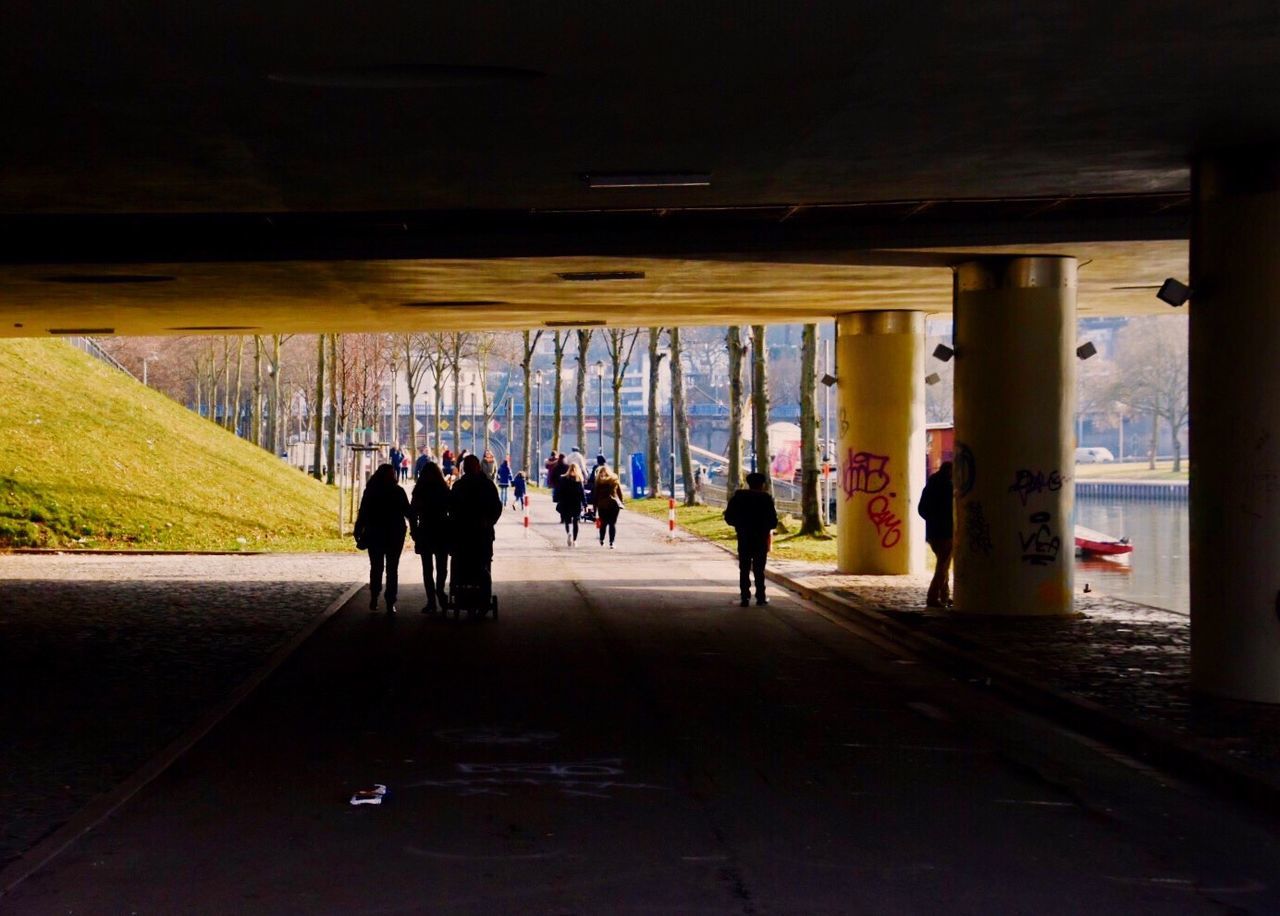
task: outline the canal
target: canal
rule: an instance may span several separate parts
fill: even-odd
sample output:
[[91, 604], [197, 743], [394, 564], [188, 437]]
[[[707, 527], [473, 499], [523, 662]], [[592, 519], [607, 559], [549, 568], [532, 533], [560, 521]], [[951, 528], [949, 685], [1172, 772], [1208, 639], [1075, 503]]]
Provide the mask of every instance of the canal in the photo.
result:
[[1119, 537], [1129, 537], [1134, 547], [1127, 560], [1076, 559], [1076, 588], [1079, 592], [1087, 584], [1096, 592], [1188, 614], [1190, 605], [1189, 580], [1189, 510], [1186, 502], [1154, 502], [1091, 497], [1076, 499], [1077, 524]]

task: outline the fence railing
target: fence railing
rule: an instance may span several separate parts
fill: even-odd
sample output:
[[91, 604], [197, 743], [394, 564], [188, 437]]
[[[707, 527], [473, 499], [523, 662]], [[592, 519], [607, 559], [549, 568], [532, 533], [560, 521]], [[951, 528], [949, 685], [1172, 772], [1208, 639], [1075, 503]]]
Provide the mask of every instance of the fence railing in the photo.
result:
[[64, 338], [67, 342], [94, 357], [133, 378], [138, 378], [128, 368], [104, 349], [92, 337], [78, 336]]

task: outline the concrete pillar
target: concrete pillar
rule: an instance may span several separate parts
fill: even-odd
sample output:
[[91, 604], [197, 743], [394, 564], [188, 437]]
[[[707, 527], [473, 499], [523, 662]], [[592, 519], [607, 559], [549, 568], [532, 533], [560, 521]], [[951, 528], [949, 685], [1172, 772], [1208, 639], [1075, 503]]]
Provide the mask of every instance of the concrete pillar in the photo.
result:
[[953, 597], [957, 613], [1027, 615], [1062, 615], [1072, 612], [1073, 552], [1073, 416], [1076, 321], [1076, 259], [1064, 257], [991, 257], [964, 263], [956, 268], [954, 293], [955, 389], [955, 453], [953, 473], [956, 498]]
[[925, 476], [924, 313], [911, 311], [877, 311], [842, 314], [837, 320], [838, 428], [837, 454], [839, 475], [837, 522], [838, 571], [855, 574], [906, 574], [924, 571], [923, 522], [915, 512]]
[[1194, 220], [1192, 229], [1190, 335], [1190, 452], [1193, 463], [1190, 495], [1192, 684], [1198, 691], [1235, 699], [1280, 703], [1280, 149], [1251, 153], [1232, 153], [1204, 158], [1193, 170]]

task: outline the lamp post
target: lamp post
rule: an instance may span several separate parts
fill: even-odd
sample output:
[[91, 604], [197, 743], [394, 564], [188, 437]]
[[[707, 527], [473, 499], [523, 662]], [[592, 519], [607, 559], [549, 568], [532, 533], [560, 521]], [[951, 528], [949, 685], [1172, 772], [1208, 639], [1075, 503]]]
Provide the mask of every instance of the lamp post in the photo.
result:
[[142, 379], [144, 386], [148, 386], [148, 365], [150, 361], [154, 361], [160, 358], [158, 355], [153, 353], [144, 357], [142, 361], [143, 371], [143, 379]]
[[603, 387], [604, 365], [603, 360], [597, 360], [595, 365], [598, 382], [598, 454], [604, 455], [603, 442]]
[[542, 463], [541, 458], [541, 419], [542, 389], [543, 373], [539, 369], [535, 374], [537, 394], [537, 406], [535, 428], [535, 463], [531, 471], [534, 480], [540, 480]]
[[[677, 451], [676, 432], [676, 404], [674, 396], [674, 358], [671, 358], [671, 365], [673, 380], [670, 400], [671, 414], [671, 483], [670, 488], [672, 501], [676, 498]], [[685, 481], [686, 493], [689, 486], [689, 481]]]
[[470, 405], [472, 445], [471, 453], [475, 455], [477, 447], [477, 433], [476, 410], [476, 396], [474, 386], [470, 391]]

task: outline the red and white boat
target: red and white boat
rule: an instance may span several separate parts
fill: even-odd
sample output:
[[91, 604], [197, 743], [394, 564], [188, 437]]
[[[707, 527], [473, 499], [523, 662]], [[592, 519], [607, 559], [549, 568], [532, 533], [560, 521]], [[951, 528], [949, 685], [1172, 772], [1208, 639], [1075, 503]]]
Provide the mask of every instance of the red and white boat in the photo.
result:
[[1077, 525], [1074, 530], [1075, 552], [1077, 556], [1117, 556], [1131, 553], [1134, 548], [1127, 537], [1118, 538], [1090, 529]]

